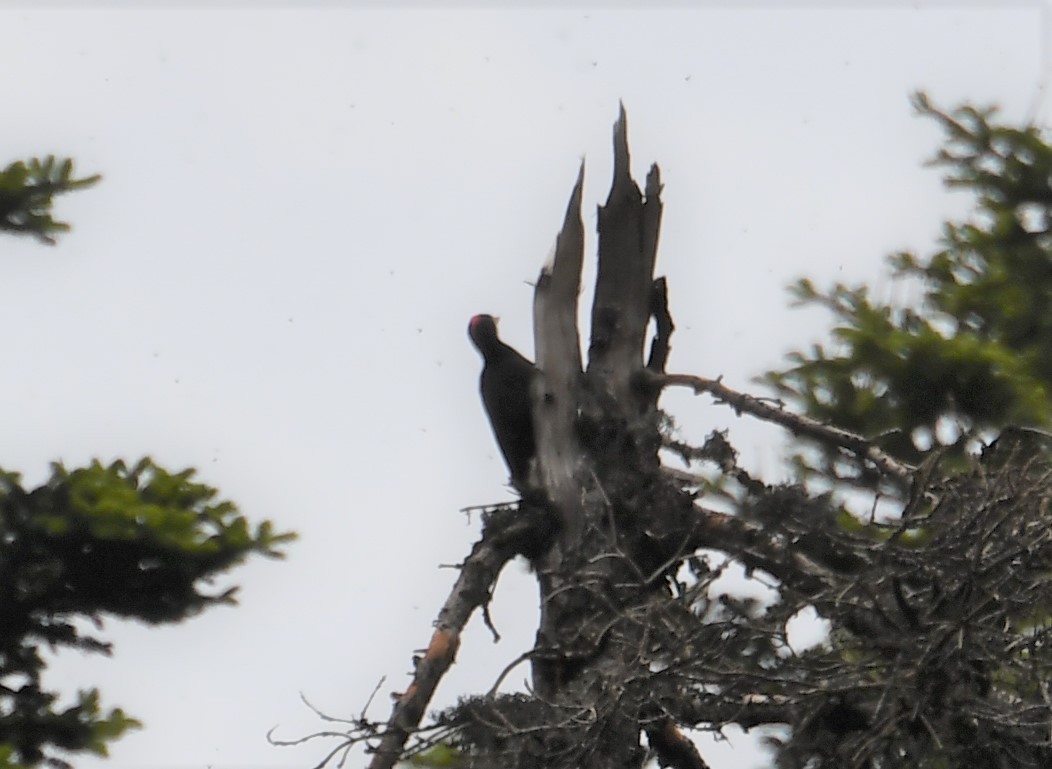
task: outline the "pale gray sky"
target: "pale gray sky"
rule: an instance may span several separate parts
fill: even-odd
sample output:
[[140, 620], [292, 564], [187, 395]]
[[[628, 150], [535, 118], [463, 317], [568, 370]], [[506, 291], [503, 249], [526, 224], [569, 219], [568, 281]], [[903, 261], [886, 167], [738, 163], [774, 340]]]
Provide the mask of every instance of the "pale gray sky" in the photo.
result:
[[[0, 5], [5, 116], [0, 126], [0, 162], [49, 153], [72, 155], [83, 173], [104, 173], [102, 185], [60, 201], [59, 212], [75, 229], [51, 250], [29, 240], [0, 239], [0, 322], [7, 331], [0, 464], [39, 482], [54, 458], [73, 464], [150, 454], [169, 467], [195, 466], [248, 514], [301, 532], [286, 562], [260, 562], [236, 573], [243, 602], [171, 629], [107, 623], [117, 654], [111, 659], [61, 655], [48, 680], [65, 691], [99, 685], [106, 701], [142, 718], [147, 726], [114, 746], [111, 762], [77, 761], [83, 769], [303, 767], [321, 758], [322, 744], [278, 751], [263, 739], [271, 725], [289, 739], [321, 726], [298, 700], [299, 691], [331, 715], [357, 715], [380, 675], [389, 677], [372, 715], [387, 717], [387, 691], [404, 688], [413, 650], [423, 646], [454, 573], [438, 566], [461, 561], [478, 533], [457, 509], [511, 497], [476, 395], [479, 360], [464, 332], [475, 312], [500, 314], [504, 337], [530, 355], [531, 281], [549, 251], [582, 155], [587, 162], [586, 223], [591, 230], [610, 177], [610, 131], [620, 98], [626, 104], [637, 176], [654, 160], [663, 168], [666, 206], [658, 272], [668, 275], [676, 324], [670, 370], [718, 376], [738, 388], [825, 328], [822, 314], [788, 310], [784, 286], [795, 277], [876, 280], [884, 253], [907, 247], [930, 251], [944, 217], [963, 213], [967, 200], [943, 192], [936, 171], [920, 168], [941, 137], [933, 123], [913, 117], [907, 96], [922, 87], [941, 105], [999, 102], [1011, 118], [1047, 117], [1048, 22], [1040, 4], [914, 4], [841, 9], [797, 4], [641, 11], [581, 5], [569, 10], [319, 10], [34, 8]], [[492, 615], [505, 639], [496, 646], [476, 621], [434, 705], [444, 707], [463, 693], [485, 691], [505, 664], [531, 646], [537, 594], [525, 566], [516, 562], [502, 575]], [[663, 400], [693, 439], [726, 425], [751, 462], [774, 474], [777, 434], [680, 393]], [[730, 741], [705, 749], [713, 769], [764, 765], [751, 740], [729, 731]]]

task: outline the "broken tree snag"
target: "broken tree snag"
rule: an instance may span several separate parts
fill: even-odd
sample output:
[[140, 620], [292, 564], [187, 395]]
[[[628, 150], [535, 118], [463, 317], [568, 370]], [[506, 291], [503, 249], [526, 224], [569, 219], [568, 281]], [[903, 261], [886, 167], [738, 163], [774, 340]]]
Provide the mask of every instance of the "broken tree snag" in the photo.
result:
[[[577, 313], [584, 243], [584, 228], [581, 212], [584, 166], [582, 162], [552, 254], [542, 269], [535, 288], [534, 308], [535, 358], [540, 375], [535, 379], [533, 396], [536, 445], [534, 477], [543, 493], [546, 503], [554, 509], [559, 521], [559, 536], [554, 545], [534, 561], [540, 590], [541, 630], [538, 634], [536, 648], [545, 648], [555, 641], [543, 633], [552, 616], [552, 608], [545, 599], [563, 583], [553, 576], [575, 550], [584, 526], [584, 512], [581, 505], [581, 482], [576, 476], [586, 470], [575, 430], [580, 398], [581, 360]], [[542, 662], [535, 660], [531, 667], [535, 691], [542, 696], [555, 696], [557, 674]]]
[[[651, 723], [650, 628], [644, 618], [668, 599], [668, 575], [676, 569], [699, 524], [691, 497], [661, 473], [658, 458], [660, 438], [654, 405], [659, 390], [642, 392], [636, 375], [644, 374], [644, 344], [650, 315], [664, 315], [659, 332], [666, 347], [671, 326], [662, 288], [655, 289], [653, 274], [660, 219], [660, 183], [656, 168], [649, 177], [646, 202], [630, 175], [625, 115], [622, 107], [614, 132], [614, 177], [607, 203], [599, 212], [599, 263], [587, 375], [580, 374], [575, 323], [583, 227], [579, 215], [580, 177], [558, 241], [555, 261], [542, 272], [535, 297], [536, 361], [544, 373], [544, 391], [537, 403], [538, 461], [550, 500], [557, 497], [569, 524], [550, 549], [532, 562], [540, 585], [540, 623], [531, 660], [535, 701], [528, 706], [551, 711], [539, 725], [535, 718], [521, 748], [540, 766], [573, 766], [585, 769], [643, 765], [639, 734]], [[560, 284], [558, 271], [572, 242], [572, 277]]]
[[646, 275], [653, 275], [660, 233], [660, 229], [663, 207], [660, 198], [663, 187], [661, 181], [659, 168], [655, 162], [648, 171], [645, 188], [643, 231], [643, 253], [650, 263]]
[[566, 530], [574, 530], [575, 509], [579, 486], [574, 479], [580, 453], [575, 439], [574, 424], [578, 406], [578, 389], [581, 372], [581, 358], [577, 315], [584, 242], [584, 229], [581, 213], [584, 166], [582, 162], [551, 257], [541, 270], [535, 289], [534, 310], [535, 360], [541, 375], [535, 378], [533, 397], [536, 444], [535, 472], [537, 485], [554, 505]]
[[622, 105], [614, 131], [614, 169], [612, 185], [606, 204], [598, 208], [599, 253], [597, 277], [592, 313], [588, 369], [590, 379], [616, 401], [626, 406], [634, 402], [631, 385], [632, 374], [641, 368], [645, 334], [650, 314], [652, 280], [662, 211], [660, 174], [656, 165], [652, 166], [647, 180], [645, 200], [631, 176], [625, 111]]

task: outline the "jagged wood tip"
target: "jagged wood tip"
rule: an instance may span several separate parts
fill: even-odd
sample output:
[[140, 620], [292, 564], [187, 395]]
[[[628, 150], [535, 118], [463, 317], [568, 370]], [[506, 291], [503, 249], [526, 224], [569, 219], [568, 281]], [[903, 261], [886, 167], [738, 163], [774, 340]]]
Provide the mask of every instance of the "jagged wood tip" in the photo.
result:
[[614, 126], [613, 141], [614, 162], [613, 177], [610, 194], [607, 201], [608, 207], [615, 198], [615, 193], [619, 193], [630, 186], [634, 186], [634, 182], [631, 177], [630, 164], [630, 156], [627, 131], [627, 114], [623, 102], [619, 102], [619, 114]]
[[585, 169], [585, 159], [582, 157], [577, 177], [567, 207], [564, 219], [563, 230], [564, 232], [573, 221], [581, 222], [581, 211], [583, 188]]
[[663, 190], [663, 185], [661, 181], [660, 169], [657, 163], [653, 163], [650, 168], [646, 178], [645, 191], [646, 198], [650, 200], [654, 198], [659, 197]]

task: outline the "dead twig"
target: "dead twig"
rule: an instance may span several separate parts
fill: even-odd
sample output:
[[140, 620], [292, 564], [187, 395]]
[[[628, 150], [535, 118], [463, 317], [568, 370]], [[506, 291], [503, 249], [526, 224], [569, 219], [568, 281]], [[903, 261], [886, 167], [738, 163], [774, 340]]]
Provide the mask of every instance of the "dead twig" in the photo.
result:
[[404, 692], [392, 695], [395, 703], [381, 740], [368, 769], [391, 769], [401, 759], [407, 740], [416, 729], [441, 679], [454, 661], [462, 631], [473, 612], [488, 601], [492, 587], [505, 563], [516, 554], [516, 532], [502, 531], [500, 536], [484, 536], [461, 565], [460, 574], [435, 623], [435, 630], [423, 656], [415, 659], [415, 670], [412, 682]]
[[719, 402], [728, 404], [739, 413], [747, 413], [762, 420], [781, 425], [795, 434], [836, 445], [870, 462], [882, 472], [902, 484], [910, 484], [915, 468], [897, 460], [860, 435], [818, 421], [769, 404], [760, 398], [733, 390], [723, 385], [720, 380], [681, 374], [668, 374], [662, 375], [645, 372], [660, 387], [677, 386], [690, 387], [696, 394], [706, 392]]

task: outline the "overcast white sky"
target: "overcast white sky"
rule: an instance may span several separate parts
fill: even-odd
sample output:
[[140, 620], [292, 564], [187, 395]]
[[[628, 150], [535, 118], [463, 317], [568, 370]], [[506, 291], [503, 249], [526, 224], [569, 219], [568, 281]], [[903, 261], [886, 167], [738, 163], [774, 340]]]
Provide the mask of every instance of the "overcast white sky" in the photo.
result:
[[[938, 128], [912, 115], [907, 96], [922, 87], [940, 104], [998, 102], [1010, 118], [1048, 117], [1049, 23], [1040, 3], [940, 5], [917, 2], [843, 10], [799, 4], [638, 11], [581, 5], [569, 10], [219, 10], [37, 9], [0, 5], [1, 162], [49, 153], [74, 156], [82, 173], [104, 173], [102, 185], [60, 201], [58, 214], [75, 228], [50, 250], [30, 240], [0, 239], [0, 324], [5, 330], [1, 465], [40, 482], [52, 459], [72, 464], [149, 454], [171, 468], [192, 465], [254, 519], [267, 517], [302, 534], [284, 562], [260, 562], [235, 573], [243, 603], [168, 629], [108, 623], [117, 654], [109, 659], [62, 655], [48, 679], [65, 692], [98, 684], [108, 706], [121, 705], [147, 725], [114, 746], [111, 762], [77, 761], [83, 769], [307, 767], [327, 748], [272, 749], [263, 736], [297, 737], [321, 726], [299, 701], [299, 691], [331, 715], [357, 715], [380, 676], [389, 678], [371, 714], [386, 718], [389, 691], [400, 689], [454, 576], [438, 566], [461, 561], [479, 531], [457, 509], [511, 497], [477, 397], [478, 357], [465, 338], [466, 320], [477, 311], [501, 315], [503, 336], [530, 355], [531, 281], [549, 251], [582, 155], [587, 162], [586, 223], [591, 230], [610, 177], [610, 128], [623, 98], [637, 177], [655, 160], [663, 167], [666, 207], [658, 272], [668, 275], [676, 324], [670, 370], [718, 376], [738, 388], [825, 328], [822, 314], [788, 310], [784, 286], [795, 277], [871, 280], [887, 296], [895, 288], [879, 278], [883, 254], [906, 247], [930, 252], [943, 219], [966, 211], [966, 199], [943, 192], [936, 172], [920, 165], [938, 147]], [[531, 646], [538, 597], [523, 563], [503, 574], [493, 609], [500, 645], [476, 621], [434, 705], [487, 689], [505, 664]], [[692, 439], [726, 425], [754, 466], [776, 475], [776, 431], [757, 428], [721, 409], [679, 393], [664, 400]], [[729, 741], [705, 748], [713, 769], [764, 766], [750, 739], [729, 730]], [[521, 668], [506, 681], [514, 689], [528, 673]]]

